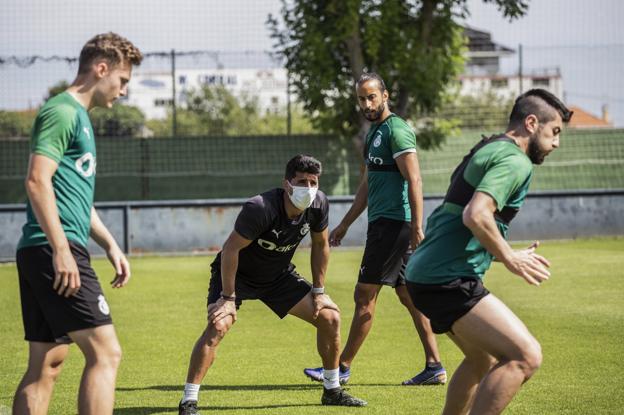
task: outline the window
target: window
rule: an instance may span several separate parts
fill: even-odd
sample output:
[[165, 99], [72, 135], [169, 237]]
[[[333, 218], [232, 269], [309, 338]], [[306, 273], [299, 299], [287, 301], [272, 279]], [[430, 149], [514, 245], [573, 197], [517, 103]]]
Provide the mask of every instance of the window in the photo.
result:
[[172, 106], [173, 104], [173, 100], [171, 99], [155, 99], [154, 102], [154, 106], [159, 107]]
[[538, 78], [533, 78], [532, 84], [536, 87], [546, 87], [546, 88], [550, 87], [550, 79], [546, 77], [540, 77]]
[[494, 88], [506, 88], [508, 85], [508, 79], [504, 78], [500, 78], [498, 79], [492, 79], [491, 82], [491, 87]]

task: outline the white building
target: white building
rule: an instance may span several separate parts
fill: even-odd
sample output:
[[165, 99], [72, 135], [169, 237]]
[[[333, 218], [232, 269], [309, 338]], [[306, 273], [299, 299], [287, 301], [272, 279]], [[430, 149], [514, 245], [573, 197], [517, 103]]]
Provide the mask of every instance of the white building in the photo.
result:
[[[546, 69], [523, 74], [504, 75], [500, 73], [500, 58], [513, 55], [516, 51], [493, 42], [489, 33], [465, 26], [465, 34], [468, 39], [467, 59], [464, 74], [460, 76], [460, 94], [477, 96], [487, 92], [492, 92], [504, 99], [510, 99], [532, 88], [542, 88], [550, 91], [558, 97], [563, 99], [563, 85], [561, 76], [558, 68]], [[238, 98], [244, 95], [257, 98], [260, 110], [264, 112], [274, 112], [283, 111], [287, 105], [287, 71], [283, 68], [252, 69], [230, 69], [217, 68], [213, 69], [176, 69], [175, 78], [176, 105], [184, 107], [187, 92], [208, 85], [223, 85]], [[142, 109], [148, 119], [165, 118], [172, 105], [173, 99], [172, 76], [170, 72], [158, 72], [142, 71], [138, 68], [129, 85], [129, 93], [124, 102]]]
[[[276, 112], [285, 109], [287, 104], [287, 71], [282, 68], [273, 68], [269, 69], [182, 69], [176, 70], [175, 79], [176, 104], [184, 106], [186, 93], [191, 90], [198, 89], [204, 86], [223, 85], [235, 96], [240, 97], [244, 95], [257, 98], [260, 110], [264, 112]], [[130, 105], [136, 106], [142, 110], [148, 119], [160, 119], [165, 118], [172, 105], [173, 99], [172, 76], [170, 72], [145, 72], [137, 71], [130, 80], [128, 97], [123, 101]]]
[[516, 54], [514, 50], [496, 43], [492, 41], [490, 33], [482, 31], [469, 27], [464, 27], [464, 33], [468, 40], [467, 60], [464, 72], [460, 77], [461, 87], [459, 93], [463, 95], [469, 95], [476, 96], [481, 95], [485, 92], [492, 92], [502, 98], [511, 99], [532, 88], [540, 88], [548, 90], [559, 98], [563, 98], [563, 84], [559, 68], [548, 68], [532, 71], [528, 73], [508, 75], [501, 74], [500, 67], [500, 59]]

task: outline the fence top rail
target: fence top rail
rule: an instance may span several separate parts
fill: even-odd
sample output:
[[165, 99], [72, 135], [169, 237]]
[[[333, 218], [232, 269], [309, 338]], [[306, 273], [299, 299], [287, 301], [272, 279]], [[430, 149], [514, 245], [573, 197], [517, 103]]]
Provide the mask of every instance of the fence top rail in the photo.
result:
[[[127, 201], [95, 202], [95, 207], [102, 209], [164, 208], [169, 207], [215, 207], [240, 206], [249, 198], [224, 198], [222, 199], [203, 199], [181, 200], [134, 201]], [[614, 196], [624, 195], [624, 189], [589, 189], [569, 191], [567, 190], [559, 191], [535, 191], [528, 194], [527, 198], [544, 198], [553, 197], [557, 198], [568, 197], [591, 196]], [[23, 212], [26, 208], [26, 204], [21, 203], [17, 204], [0, 204], [0, 212]], [[352, 202], [354, 198], [353, 194], [346, 196], [328, 196], [329, 201], [339, 203]], [[438, 200], [444, 198], [443, 194], [425, 195], [424, 200]]]

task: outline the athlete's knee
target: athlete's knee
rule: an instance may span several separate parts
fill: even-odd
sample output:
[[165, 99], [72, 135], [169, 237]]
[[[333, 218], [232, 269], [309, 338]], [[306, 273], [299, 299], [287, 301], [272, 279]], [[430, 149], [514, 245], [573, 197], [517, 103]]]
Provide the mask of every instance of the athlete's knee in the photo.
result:
[[538, 370], [542, 362], [542, 356], [541, 347], [537, 341], [534, 340], [524, 346], [522, 349], [521, 355], [513, 359], [509, 362], [516, 371], [522, 372], [526, 381]]
[[354, 300], [356, 308], [361, 309], [367, 309], [374, 308], [376, 300], [376, 292], [372, 292], [369, 290], [364, 289], [358, 286], [357, 285], [354, 294]]
[[62, 370], [63, 360], [56, 360], [42, 367], [41, 377], [44, 381], [55, 383], [58, 378]]
[[396, 293], [402, 305], [408, 308], [409, 308], [413, 307], [413, 303], [409, 294], [406, 290], [402, 290], [397, 288]]
[[119, 367], [122, 357], [123, 353], [119, 342], [115, 341], [110, 344], [107, 348], [99, 353], [100, 355], [98, 360], [100, 360], [108, 366], [115, 369]]
[[525, 375], [526, 379], [530, 378], [540, 367], [542, 363], [543, 357], [542, 353], [541, 346], [537, 340], [533, 339], [531, 346], [527, 347], [523, 350], [523, 358], [521, 361], [521, 367]]
[[329, 309], [325, 308], [320, 311], [317, 319], [319, 323], [326, 327], [334, 329], [339, 332], [340, 326], [340, 314], [337, 310]]
[[215, 321], [217, 322], [209, 322], [208, 327], [206, 330], [204, 335], [205, 339], [205, 343], [210, 346], [216, 346], [225, 336], [229, 330], [232, 324], [229, 319], [226, 318]]

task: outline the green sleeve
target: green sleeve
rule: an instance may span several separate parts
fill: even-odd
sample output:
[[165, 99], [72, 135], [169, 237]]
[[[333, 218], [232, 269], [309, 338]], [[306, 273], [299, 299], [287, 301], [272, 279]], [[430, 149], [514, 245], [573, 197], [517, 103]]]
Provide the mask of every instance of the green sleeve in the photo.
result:
[[416, 138], [413, 130], [407, 123], [397, 123], [392, 126], [391, 139], [390, 140], [392, 153], [394, 158], [405, 152], [416, 152]]
[[522, 154], [514, 153], [501, 154], [497, 152], [492, 158], [488, 164], [486, 172], [478, 185], [476, 191], [487, 193], [496, 201], [497, 209], [500, 210], [507, 204], [508, 200], [525, 182], [532, 172], [532, 163]]
[[49, 157], [59, 163], [69, 145], [74, 131], [76, 120], [76, 110], [70, 106], [66, 105], [56, 105], [42, 109], [36, 118], [31, 137], [31, 152]]

